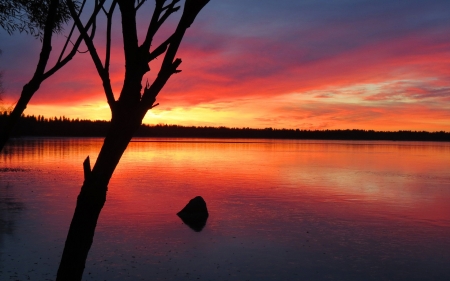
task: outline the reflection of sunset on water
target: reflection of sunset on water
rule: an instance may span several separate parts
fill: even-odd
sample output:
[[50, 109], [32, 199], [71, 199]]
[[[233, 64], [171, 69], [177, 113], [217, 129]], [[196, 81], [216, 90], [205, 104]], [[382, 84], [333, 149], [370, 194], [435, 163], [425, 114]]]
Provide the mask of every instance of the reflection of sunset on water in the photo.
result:
[[[215, 139], [153, 139], [137, 138], [129, 145], [110, 182], [107, 200], [99, 221], [94, 245], [86, 266], [93, 277], [121, 280], [128, 279], [119, 273], [124, 268], [133, 268], [133, 274], [158, 274], [172, 280], [169, 273], [179, 268], [204, 268], [192, 274], [217, 280], [219, 272], [229, 272], [241, 277], [259, 277], [269, 281], [284, 275], [287, 280], [297, 273], [314, 278], [315, 271], [326, 272], [350, 280], [358, 280], [368, 276], [402, 278], [406, 276], [424, 277], [425, 272], [434, 271], [436, 277], [450, 276], [443, 265], [450, 262], [449, 253], [442, 250], [450, 248], [450, 208], [448, 204], [450, 177], [446, 168], [450, 162], [450, 146], [446, 143], [367, 141], [314, 141]], [[58, 250], [62, 245], [83, 177], [81, 164], [88, 154], [93, 162], [101, 144], [101, 139], [36, 139], [16, 140], [1, 157], [2, 168], [22, 168], [23, 172], [2, 172], [2, 181], [14, 186], [14, 195], [23, 203], [22, 218], [16, 222], [15, 236], [22, 237], [20, 246], [39, 252], [46, 252], [53, 265], [49, 264], [50, 271], [56, 269]], [[191, 199], [199, 195], [205, 199], [210, 214], [203, 232], [197, 233], [183, 224], [176, 214]], [[405, 273], [398, 267], [420, 265]], [[29, 241], [27, 233], [33, 233], [34, 238]], [[11, 268], [18, 266], [12, 261]]]
[[[178, 139], [136, 139], [129, 146], [111, 181], [107, 201], [117, 200], [126, 205], [119, 207], [125, 211], [152, 211], [146, 201], [158, 196], [156, 212], [173, 213], [167, 209], [177, 190], [193, 197], [198, 192], [216, 201], [237, 195], [255, 198], [270, 198], [277, 195], [286, 204], [296, 204], [297, 200], [336, 203], [347, 202], [350, 206], [363, 207], [366, 203], [374, 208], [387, 209], [407, 215], [412, 214], [437, 223], [441, 219], [450, 222], [450, 214], [443, 193], [449, 195], [450, 191], [441, 190], [448, 180], [443, 168], [450, 163], [450, 146], [444, 143], [392, 142], [293, 141], [249, 140]], [[34, 144], [30, 147], [16, 148], [2, 156], [2, 162], [23, 166], [33, 170], [54, 169], [82, 176], [81, 163], [88, 154], [94, 163], [101, 139], [56, 139], [25, 141]], [[179, 201], [179, 207], [185, 201]], [[141, 196], [146, 193], [149, 198]], [[74, 185], [81, 183], [80, 179]]]
[[[147, 173], [146, 179], [156, 185], [170, 183], [182, 192], [191, 193], [193, 188], [201, 193], [217, 199], [236, 194], [247, 195], [256, 198], [269, 198], [283, 194], [283, 201], [288, 204], [292, 195], [295, 200], [292, 204], [298, 204], [297, 200], [303, 201], [314, 200], [326, 202], [348, 202], [349, 206], [362, 207], [368, 202], [374, 214], [378, 209], [389, 210], [403, 216], [418, 215], [423, 218], [438, 223], [440, 218], [450, 223], [450, 213], [441, 189], [448, 179], [442, 172], [443, 167], [450, 162], [450, 147], [444, 143], [431, 146], [421, 143], [359, 142], [354, 143], [310, 141], [256, 141], [248, 140], [243, 143], [236, 143], [232, 140], [215, 144], [213, 139], [206, 143], [201, 140], [191, 142], [182, 140], [178, 142], [136, 142], [131, 144], [120, 165], [112, 183], [123, 186]], [[118, 196], [133, 193], [140, 194], [131, 188], [119, 189], [109, 192]], [[136, 196], [132, 202], [140, 199]], [[264, 179], [260, 180], [262, 174]]]

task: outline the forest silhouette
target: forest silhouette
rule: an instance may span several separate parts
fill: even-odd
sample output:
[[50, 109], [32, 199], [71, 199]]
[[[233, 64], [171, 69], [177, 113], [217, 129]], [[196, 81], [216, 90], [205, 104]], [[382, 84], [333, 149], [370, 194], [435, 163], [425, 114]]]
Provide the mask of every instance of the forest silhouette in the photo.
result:
[[[142, 124], [133, 136], [138, 137], [159, 137], [182, 138], [239, 138], [262, 139], [307, 139], [330, 140], [382, 140], [405, 141], [450, 141], [450, 132], [439, 131], [435, 132], [401, 130], [403, 131], [380, 131], [355, 129], [335, 130], [308, 130], [302, 129], [246, 128], [195, 126], [165, 125], [161, 124], [157, 125], [152, 125]], [[71, 119], [64, 117], [58, 117], [46, 118], [43, 116], [26, 115], [21, 117], [18, 124], [12, 133], [14, 137], [36, 136], [43, 137], [47, 136], [52, 137], [104, 137], [107, 133], [110, 126], [110, 122], [101, 120]], [[5, 125], [8, 113], [4, 112], [0, 116], [0, 129]]]

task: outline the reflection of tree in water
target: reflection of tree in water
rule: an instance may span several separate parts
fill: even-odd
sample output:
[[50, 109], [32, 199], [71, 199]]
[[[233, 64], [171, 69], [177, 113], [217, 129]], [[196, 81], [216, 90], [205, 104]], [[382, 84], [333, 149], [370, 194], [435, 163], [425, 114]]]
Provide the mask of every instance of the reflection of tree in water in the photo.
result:
[[[16, 218], [19, 213], [24, 209], [24, 203], [17, 201], [17, 198], [15, 198], [13, 192], [13, 187], [9, 183], [5, 182], [0, 182], [0, 249], [3, 245], [4, 237], [7, 235], [12, 235], [14, 231]], [[0, 169], [0, 174], [6, 172], [14, 172], [4, 169]]]

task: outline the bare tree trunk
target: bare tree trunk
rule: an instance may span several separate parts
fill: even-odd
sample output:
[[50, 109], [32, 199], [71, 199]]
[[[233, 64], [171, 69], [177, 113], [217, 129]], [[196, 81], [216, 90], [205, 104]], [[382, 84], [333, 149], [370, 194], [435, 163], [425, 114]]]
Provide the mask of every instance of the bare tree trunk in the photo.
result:
[[37, 66], [34, 74], [29, 83], [24, 86], [20, 98], [13, 111], [7, 120], [5, 130], [1, 132], [0, 139], [0, 152], [1, 152], [11, 133], [13, 128], [26, 108], [27, 105], [31, 98], [38, 89], [43, 80], [43, 76], [52, 48], [51, 43], [57, 10], [59, 5], [59, 0], [53, 0], [50, 4], [48, 13], [44, 29], [44, 35], [42, 41], [42, 48]]
[[18, 102], [11, 113], [9, 115], [5, 127], [2, 131], [0, 135], [0, 153], [3, 148], [8, 140], [12, 132], [14, 127], [17, 123], [26, 108], [28, 103], [35, 92], [38, 90], [41, 83], [37, 81], [32, 80], [27, 84], [23, 87], [22, 93], [20, 97]]
[[[123, 87], [119, 99], [115, 100], [109, 77], [109, 50], [103, 65], [96, 51], [92, 38], [87, 35], [87, 30], [75, 14], [73, 3], [69, 2], [69, 9], [82, 36], [102, 80], [106, 96], [112, 112], [112, 118], [110, 128], [94, 167], [91, 172], [87, 161], [85, 161], [85, 180], [77, 200], [77, 204], [66, 241], [57, 275], [57, 281], [81, 280], [89, 250], [92, 244], [99, 215], [106, 201], [108, 183], [120, 159], [133, 135], [139, 127], [147, 111], [154, 107], [155, 99], [172, 74], [181, 72], [177, 68], [181, 63], [181, 59], [175, 58], [178, 48], [187, 28], [189, 28], [196, 16], [209, 0], [186, 0], [183, 13], [175, 32], [164, 42], [150, 53], [151, 42], [155, 33], [168, 16], [180, 8], [175, 6], [180, 0], [173, 0], [164, 7], [165, 0], [155, 0], [156, 6], [144, 43], [139, 47], [137, 34], [135, 2], [139, 6], [146, 1], [137, 2], [126, 0], [117, 0], [121, 12], [125, 59], [125, 77]], [[165, 53], [161, 68], [154, 82], [146, 85], [142, 93], [142, 80], [145, 73], [150, 70], [148, 64], [153, 59]], [[111, 8], [106, 12], [109, 28], [116, 2], [114, 0]], [[110, 40], [108, 40], [107, 49], [110, 50]]]
[[85, 162], [85, 179], [78, 197], [75, 211], [71, 223], [65, 245], [57, 275], [57, 281], [77, 280], [81, 280], [84, 269], [87, 256], [92, 244], [96, 226], [101, 211], [106, 200], [108, 183], [119, 161], [134, 133], [141, 124], [142, 118], [136, 114], [131, 116], [123, 114], [113, 119], [109, 132], [105, 139], [95, 165], [91, 172], [88, 163], [88, 157]]

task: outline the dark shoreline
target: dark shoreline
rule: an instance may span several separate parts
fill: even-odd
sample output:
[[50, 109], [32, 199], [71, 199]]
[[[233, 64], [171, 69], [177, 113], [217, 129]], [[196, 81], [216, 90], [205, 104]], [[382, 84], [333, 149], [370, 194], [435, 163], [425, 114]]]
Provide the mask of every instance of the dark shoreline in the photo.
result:
[[[399, 141], [437, 141], [450, 142], [450, 132], [404, 131], [382, 131], [351, 129], [341, 130], [315, 130], [285, 129], [263, 128], [265, 129], [243, 128], [213, 127], [179, 126], [177, 125], [149, 125], [143, 124], [134, 137], [197, 138], [223, 138], [246, 139], [292, 139], [331, 140], [376, 140]], [[69, 119], [64, 117], [56, 118], [45, 118], [41, 116], [23, 116], [14, 130], [12, 137], [105, 137], [110, 123], [107, 121], [97, 121], [73, 119]], [[0, 132], [6, 121], [7, 115], [4, 113], [0, 115]]]

